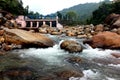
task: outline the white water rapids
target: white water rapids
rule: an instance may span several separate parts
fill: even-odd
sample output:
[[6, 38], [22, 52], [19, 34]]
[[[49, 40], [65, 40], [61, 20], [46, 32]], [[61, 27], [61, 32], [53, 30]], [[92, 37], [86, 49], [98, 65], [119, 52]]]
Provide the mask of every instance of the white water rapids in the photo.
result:
[[[82, 51], [81, 53], [69, 54], [68, 52], [61, 49], [60, 50], [60, 45], [61, 41], [60, 43], [55, 45], [52, 47], [44, 49], [42, 48], [37, 48], [39, 49], [33, 48], [28, 49], [16, 50], [12, 52], [20, 54], [20, 57], [23, 58], [31, 58], [31, 57], [35, 58], [42, 60], [43, 60], [44, 64], [46, 64], [48, 67], [52, 65], [53, 66], [60, 66], [58, 67], [66, 66], [66, 63], [65, 58], [69, 57], [70, 56], [79, 56], [88, 60], [89, 67], [87, 64], [85, 65], [83, 70], [82, 70], [84, 74], [84, 77], [80, 78], [76, 78], [72, 77], [68, 80], [120, 80], [120, 77], [118, 73], [116, 76], [116, 71], [113, 75], [110, 70], [110, 73], [106, 71], [109, 69], [106, 67], [113, 67], [112, 69], [116, 67], [120, 69], [120, 65], [118, 63], [117, 65], [113, 64], [104, 65], [100, 63], [94, 63], [98, 66], [94, 66], [91, 62], [90, 64], [89, 61], [97, 58], [99, 59], [108, 58], [112, 58], [114, 57], [110, 54], [113, 53], [118, 52], [120, 51], [112, 50], [102, 50], [97, 48], [95, 49], [91, 48], [89, 45], [85, 45], [87, 48]], [[79, 67], [78, 65], [77, 67]], [[104, 69], [105, 67], [105, 71]], [[82, 68], [82, 65], [81, 66]]]

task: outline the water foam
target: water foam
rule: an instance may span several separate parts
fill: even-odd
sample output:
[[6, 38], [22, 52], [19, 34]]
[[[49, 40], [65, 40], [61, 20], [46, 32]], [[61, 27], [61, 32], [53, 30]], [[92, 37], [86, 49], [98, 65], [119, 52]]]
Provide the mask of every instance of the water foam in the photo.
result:
[[100, 73], [98, 72], [93, 72], [93, 71], [89, 69], [90, 70], [85, 70], [83, 71], [84, 75], [82, 78], [78, 78], [72, 77], [68, 80], [96, 80], [100, 77]]
[[55, 45], [55, 46], [48, 48], [42, 49], [44, 48], [35, 49], [37, 48], [33, 48], [21, 50], [20, 49], [18, 53], [22, 54], [20, 56], [23, 58], [32, 57], [39, 58], [43, 60], [44, 60], [50, 64], [51, 64], [61, 63], [62, 60], [61, 59], [67, 54], [69, 54], [63, 50], [62, 51], [59, 47], [59, 45]]
[[101, 58], [112, 57], [111, 53], [115, 53], [120, 51], [112, 50], [108, 49], [104, 50], [97, 48], [94, 49], [88, 46], [88, 48], [83, 50], [82, 55], [83, 57], [88, 58], [92, 58], [90, 59], [97, 58]]

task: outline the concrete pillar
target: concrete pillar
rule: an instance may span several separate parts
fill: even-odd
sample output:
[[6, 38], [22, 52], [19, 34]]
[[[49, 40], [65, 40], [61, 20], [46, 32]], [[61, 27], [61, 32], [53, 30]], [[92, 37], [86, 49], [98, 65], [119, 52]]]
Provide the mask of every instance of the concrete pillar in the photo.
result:
[[33, 27], [33, 22], [31, 20], [30, 25], [30, 27]]
[[46, 23], [47, 22], [43, 21], [43, 25], [46, 25]]
[[58, 20], [58, 16], [56, 16], [56, 26], [57, 28]]
[[39, 22], [37, 20], [37, 24], [36, 27], [39, 27]]
[[52, 22], [50, 20], [50, 27], [52, 27]]

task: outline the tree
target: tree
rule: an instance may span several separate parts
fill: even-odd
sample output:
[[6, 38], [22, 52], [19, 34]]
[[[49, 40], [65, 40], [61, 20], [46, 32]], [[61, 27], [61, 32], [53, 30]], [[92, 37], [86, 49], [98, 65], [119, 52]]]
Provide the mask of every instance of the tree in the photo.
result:
[[62, 14], [59, 12], [57, 12], [57, 17], [58, 15], [59, 20], [62, 20]]
[[67, 20], [71, 21], [75, 21], [77, 16], [77, 14], [75, 12], [71, 11], [70, 11], [66, 13], [66, 16]]
[[0, 9], [2, 9], [16, 15], [21, 14], [25, 14], [25, 10], [23, 6], [22, 0], [0, 0]]

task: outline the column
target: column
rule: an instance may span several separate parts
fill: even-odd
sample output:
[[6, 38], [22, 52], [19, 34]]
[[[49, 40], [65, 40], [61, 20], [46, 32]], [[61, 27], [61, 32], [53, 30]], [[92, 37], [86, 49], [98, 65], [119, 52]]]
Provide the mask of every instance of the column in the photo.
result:
[[56, 26], [57, 28], [58, 20], [58, 16], [56, 16]]
[[33, 26], [33, 22], [31, 20], [30, 25], [31, 29]]
[[39, 27], [39, 22], [37, 20], [37, 24], [36, 27]]
[[52, 27], [52, 22], [50, 20], [50, 27]]
[[46, 23], [47, 22], [43, 21], [43, 25], [46, 25]]

